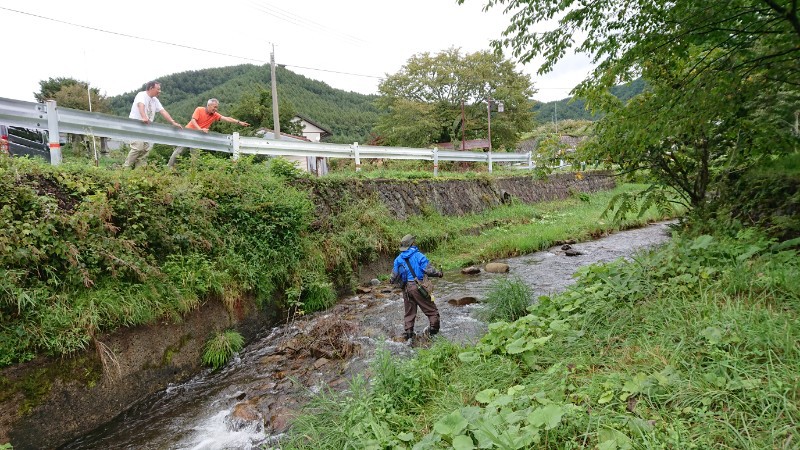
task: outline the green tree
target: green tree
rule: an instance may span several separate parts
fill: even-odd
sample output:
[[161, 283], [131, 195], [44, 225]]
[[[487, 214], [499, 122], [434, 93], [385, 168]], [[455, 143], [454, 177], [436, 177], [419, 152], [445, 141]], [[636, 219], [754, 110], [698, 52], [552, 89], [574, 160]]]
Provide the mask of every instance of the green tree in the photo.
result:
[[[89, 111], [89, 95], [87, 94], [87, 87], [85, 83], [80, 82], [78, 83], [64, 86], [54, 94], [51, 98], [55, 100], [60, 107]], [[92, 88], [88, 90], [91, 94], [91, 110], [96, 112], [111, 113], [110, 104], [106, 97], [100, 94], [98, 89]]]
[[[249, 92], [243, 95], [237, 104], [233, 106], [229, 115], [243, 121], [250, 123], [251, 127], [246, 130], [242, 130], [227, 123], [221, 122], [214, 123], [215, 131], [230, 133], [234, 128], [244, 135], [252, 135], [257, 129], [262, 127], [274, 130], [271, 91], [260, 87], [257, 92]], [[291, 121], [297, 113], [293, 105], [279, 96], [279, 120], [281, 133], [302, 136], [302, 127], [299, 123]]]
[[[735, 0], [724, 2], [621, 0], [602, 0], [588, 3], [508, 0], [490, 0], [486, 8], [502, 5], [516, 12], [502, 39], [493, 43], [498, 47], [511, 46], [514, 57], [525, 63], [539, 56], [545, 58], [539, 72], [549, 72], [570, 47], [589, 55], [598, 63], [591, 76], [579, 86], [578, 94], [586, 98], [590, 107], [609, 113], [598, 123], [596, 140], [588, 148], [592, 157], [620, 165], [623, 170], [650, 169], [656, 178], [655, 185], [677, 188], [686, 204], [702, 208], [712, 196], [714, 183], [774, 155], [798, 150], [800, 138], [792, 128], [800, 103], [800, 73], [797, 63], [800, 52], [800, 18], [795, 0]], [[609, 94], [608, 87], [640, 77], [646, 80], [651, 90], [625, 103]], [[532, 25], [559, 16], [558, 25], [543, 33], [530, 33]], [[586, 36], [576, 47], [575, 36]]]
[[[71, 78], [59, 77], [40, 81], [40, 93], [33, 93], [37, 101], [43, 102], [50, 99], [55, 100], [59, 107], [82, 110], [86, 111], [90, 110], [90, 97], [91, 99], [91, 110], [95, 112], [112, 113], [111, 104], [107, 97], [101, 94], [98, 88], [89, 88], [88, 83]], [[88, 143], [83, 141], [84, 138], [74, 134], [69, 134], [70, 140], [73, 146], [84, 145], [88, 148]], [[101, 152], [106, 153], [107, 138], [103, 137], [100, 141]]]
[[89, 89], [88, 83], [71, 78], [65, 77], [51, 78], [47, 80], [40, 80], [40, 91], [34, 94], [37, 101], [44, 102], [51, 99], [55, 100], [59, 106], [74, 109], [85, 110], [89, 111], [89, 97], [86, 92], [90, 92], [91, 98], [91, 107], [92, 111], [111, 113], [111, 106], [109, 101], [104, 95], [100, 94], [99, 89], [93, 87]]
[[56, 93], [64, 87], [74, 85], [79, 83], [79, 81], [73, 78], [65, 77], [51, 78], [39, 81], [40, 88], [40, 92], [34, 92], [34, 96], [38, 102], [44, 102], [50, 99], [53, 99]]
[[379, 118], [376, 130], [388, 145], [424, 147], [441, 142], [461, 141], [461, 110], [463, 102], [466, 119], [464, 134], [466, 139], [487, 138], [487, 99], [492, 98], [504, 103], [505, 113], [492, 113], [492, 142], [495, 147], [513, 147], [521, 132], [529, 130], [532, 125], [532, 103], [530, 99], [534, 92], [529, 76], [517, 71], [513, 63], [503, 58], [501, 54], [484, 51], [463, 55], [459, 49], [451, 48], [434, 55], [426, 52], [412, 56], [399, 72], [390, 76], [379, 85], [381, 96], [376, 101], [377, 106], [387, 113]]

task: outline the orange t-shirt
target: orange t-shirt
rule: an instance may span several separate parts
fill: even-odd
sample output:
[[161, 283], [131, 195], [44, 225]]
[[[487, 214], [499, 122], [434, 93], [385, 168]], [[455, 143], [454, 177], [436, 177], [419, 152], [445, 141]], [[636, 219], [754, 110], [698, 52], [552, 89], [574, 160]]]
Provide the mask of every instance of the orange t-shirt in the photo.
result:
[[217, 112], [210, 114], [207, 111], [205, 107], [197, 107], [193, 113], [192, 118], [196, 121], [200, 128], [195, 127], [191, 122], [185, 126], [186, 128], [197, 129], [206, 129], [210, 127], [213, 123], [221, 119], [222, 115]]

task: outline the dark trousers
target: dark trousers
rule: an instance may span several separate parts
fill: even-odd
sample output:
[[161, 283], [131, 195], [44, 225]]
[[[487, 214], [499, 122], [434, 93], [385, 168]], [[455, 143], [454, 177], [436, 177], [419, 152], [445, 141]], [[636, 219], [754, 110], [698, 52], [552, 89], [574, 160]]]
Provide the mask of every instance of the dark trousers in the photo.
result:
[[413, 331], [418, 307], [428, 317], [429, 323], [429, 328], [431, 332], [437, 332], [440, 327], [440, 318], [438, 309], [432, 301], [422, 296], [417, 289], [416, 282], [408, 282], [403, 292], [405, 314], [404, 325], [406, 331]]

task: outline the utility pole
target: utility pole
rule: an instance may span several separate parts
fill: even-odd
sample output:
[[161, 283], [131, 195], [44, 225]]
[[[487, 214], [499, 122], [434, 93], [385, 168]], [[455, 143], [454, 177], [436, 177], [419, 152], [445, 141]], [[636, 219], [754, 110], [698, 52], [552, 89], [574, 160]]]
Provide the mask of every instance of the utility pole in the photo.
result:
[[558, 134], [557, 112], [557, 106], [558, 102], [557, 100], [554, 104], [554, 117], [555, 133]]
[[[492, 98], [488, 96], [487, 103], [487, 121], [488, 141], [488, 145], [489, 157], [491, 158], [492, 147], [491, 136], [491, 108]], [[489, 165], [491, 173], [491, 161]]]
[[464, 106], [464, 102], [462, 99], [461, 104], [461, 109], [462, 119], [461, 123], [462, 139], [462, 151], [466, 150], [465, 149], [465, 115]]
[[492, 105], [493, 100], [498, 106], [498, 112], [500, 113], [504, 112], [504, 103], [501, 101], [497, 101], [489, 96], [487, 99], [487, 120], [488, 142], [488, 169], [491, 174], [492, 170], [492, 152], [491, 129], [491, 113]]
[[271, 66], [271, 84], [272, 96], [273, 118], [273, 124], [275, 140], [280, 140], [280, 125], [279, 120], [278, 97], [277, 92], [276, 69], [274, 50], [274, 44], [272, 44], [272, 51], [270, 56]]

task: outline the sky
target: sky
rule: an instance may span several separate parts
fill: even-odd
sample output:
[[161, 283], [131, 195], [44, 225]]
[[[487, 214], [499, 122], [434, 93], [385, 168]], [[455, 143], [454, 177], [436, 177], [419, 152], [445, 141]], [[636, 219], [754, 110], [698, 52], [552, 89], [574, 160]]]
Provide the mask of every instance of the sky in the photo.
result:
[[[322, 81], [334, 88], [374, 95], [382, 78], [395, 73], [414, 55], [424, 52], [434, 54], [451, 47], [460, 48], [465, 54], [490, 49], [490, 40], [499, 38], [511, 20], [497, 7], [483, 13], [484, 0], [468, 0], [461, 6], [454, 0], [406, 0], [390, 2], [383, 0], [253, 0], [129, 2], [82, 0], [42, 0], [38, 1], [0, 0], [0, 28], [3, 36], [4, 56], [0, 97], [34, 102], [33, 93], [40, 91], [39, 81], [59, 77], [69, 77], [88, 82], [108, 97], [140, 89], [145, 82], [174, 73], [249, 63], [267, 64], [273, 47], [277, 63], [309, 78]], [[560, 62], [550, 74], [537, 76], [539, 61], [517, 66], [519, 70], [530, 75], [537, 92], [533, 97], [541, 102], [567, 98], [572, 88], [585, 78], [592, 67], [587, 57], [571, 55]]]

